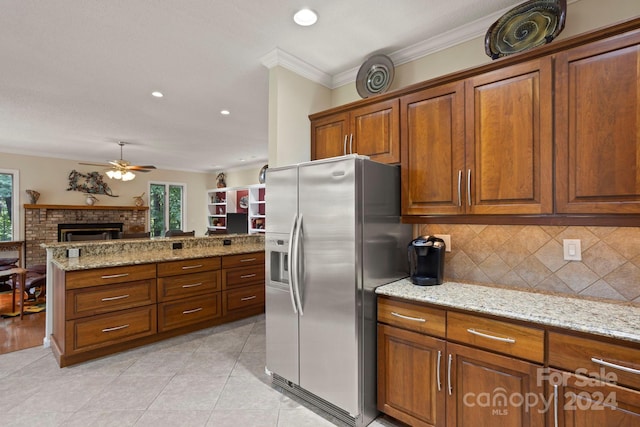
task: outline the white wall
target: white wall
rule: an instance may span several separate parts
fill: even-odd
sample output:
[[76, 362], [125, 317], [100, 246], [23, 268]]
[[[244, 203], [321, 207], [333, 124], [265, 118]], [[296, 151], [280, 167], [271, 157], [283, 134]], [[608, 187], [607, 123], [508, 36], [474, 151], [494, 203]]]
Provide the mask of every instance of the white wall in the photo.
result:
[[[29, 198], [24, 190], [31, 189], [42, 193], [37, 204], [71, 205], [84, 205], [86, 197], [84, 193], [73, 191], [67, 191], [69, 184], [68, 174], [73, 170], [85, 173], [100, 169], [79, 165], [78, 161], [12, 154], [0, 153], [0, 169], [11, 169], [18, 170], [20, 179], [19, 185], [20, 225], [20, 238], [24, 238], [24, 210], [23, 205], [29, 203]], [[105, 206], [134, 206], [134, 197], [144, 193], [145, 205], [148, 205], [148, 187], [149, 181], [184, 183], [187, 187], [186, 208], [187, 214], [185, 230], [195, 230], [197, 235], [204, 235], [206, 228], [206, 189], [215, 187], [215, 174], [198, 173], [168, 170], [156, 170], [148, 173], [138, 173], [133, 181], [124, 182], [110, 179], [105, 176], [104, 180], [117, 197], [111, 197], [104, 195], [95, 195], [99, 200], [96, 205]]]

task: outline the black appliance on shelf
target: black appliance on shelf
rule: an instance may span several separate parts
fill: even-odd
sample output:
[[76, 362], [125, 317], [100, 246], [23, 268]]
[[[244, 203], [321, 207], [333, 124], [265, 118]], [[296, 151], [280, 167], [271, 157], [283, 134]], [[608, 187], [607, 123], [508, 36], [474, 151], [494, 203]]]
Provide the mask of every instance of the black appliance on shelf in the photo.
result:
[[446, 246], [444, 240], [433, 236], [421, 236], [409, 242], [408, 249], [408, 257], [410, 269], [410, 279], [413, 284], [422, 286], [437, 285], [442, 284], [443, 280], [445, 252]]

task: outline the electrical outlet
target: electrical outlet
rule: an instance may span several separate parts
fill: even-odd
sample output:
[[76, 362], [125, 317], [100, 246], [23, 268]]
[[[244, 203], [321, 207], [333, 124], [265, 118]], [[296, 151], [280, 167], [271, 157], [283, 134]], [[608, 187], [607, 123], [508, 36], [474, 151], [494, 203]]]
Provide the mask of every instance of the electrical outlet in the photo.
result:
[[172, 244], [172, 249], [181, 249], [183, 248], [183, 244], [180, 242], [175, 242], [173, 243]]
[[441, 239], [444, 240], [445, 244], [445, 252], [451, 252], [451, 240], [450, 235], [442, 235], [436, 234], [433, 236]]
[[80, 249], [78, 248], [67, 249], [67, 257], [72, 258], [76, 258], [80, 256]]

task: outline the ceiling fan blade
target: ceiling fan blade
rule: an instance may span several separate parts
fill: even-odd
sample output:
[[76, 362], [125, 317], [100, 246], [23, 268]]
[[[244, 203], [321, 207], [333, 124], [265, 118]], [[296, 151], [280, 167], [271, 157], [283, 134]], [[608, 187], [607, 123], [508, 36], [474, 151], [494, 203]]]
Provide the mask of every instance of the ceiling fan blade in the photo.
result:
[[132, 170], [140, 171], [144, 172], [148, 172], [152, 170], [156, 169], [156, 167], [152, 165], [130, 165], [125, 167], [127, 168], [125, 169]]
[[84, 165], [97, 166], [106, 167], [110, 167], [111, 165], [107, 163], [91, 163], [79, 162], [79, 164]]

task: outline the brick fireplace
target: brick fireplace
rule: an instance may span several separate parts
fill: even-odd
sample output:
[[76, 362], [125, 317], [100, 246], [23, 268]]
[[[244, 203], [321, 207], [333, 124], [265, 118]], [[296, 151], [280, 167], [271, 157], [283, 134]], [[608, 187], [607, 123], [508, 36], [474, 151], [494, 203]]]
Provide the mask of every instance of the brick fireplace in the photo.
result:
[[27, 267], [46, 263], [46, 251], [39, 245], [43, 243], [57, 243], [59, 236], [59, 224], [83, 224], [122, 223], [123, 231], [144, 231], [146, 227], [148, 207], [124, 206], [86, 206], [64, 205], [49, 205], [27, 204], [25, 208], [25, 248], [26, 252], [25, 263]]

